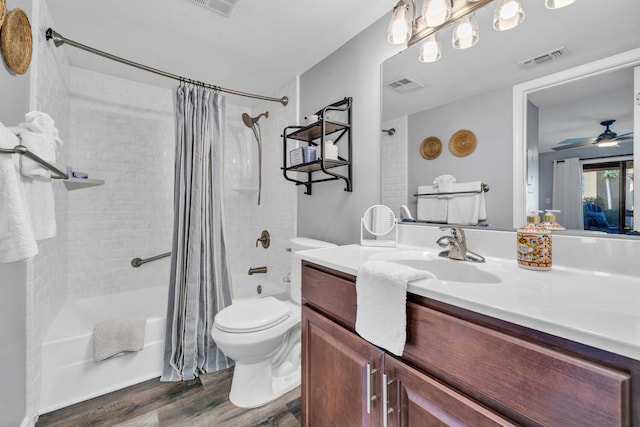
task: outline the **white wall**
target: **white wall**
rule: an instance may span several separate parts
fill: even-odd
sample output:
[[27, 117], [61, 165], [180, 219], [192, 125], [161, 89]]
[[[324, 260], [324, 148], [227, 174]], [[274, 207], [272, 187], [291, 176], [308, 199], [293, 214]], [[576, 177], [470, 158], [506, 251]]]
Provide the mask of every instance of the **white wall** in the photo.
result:
[[380, 140], [381, 136], [380, 105], [381, 63], [403, 47], [386, 44], [386, 32], [389, 16], [385, 16], [309, 70], [300, 77], [300, 119], [319, 110], [323, 107], [347, 97], [353, 97], [352, 121], [353, 151], [353, 192], [344, 192], [344, 181], [313, 184], [312, 195], [304, 195], [304, 188], [298, 188], [298, 235], [325, 240], [340, 244], [359, 242], [360, 219], [367, 207], [380, 202]]
[[[409, 195], [415, 194], [419, 185], [430, 185], [435, 178], [443, 174], [453, 175], [458, 182], [481, 181], [490, 186], [490, 191], [485, 194], [487, 210], [487, 221], [493, 228], [508, 229], [512, 228], [512, 207], [513, 203], [512, 176], [512, 95], [510, 86], [499, 89], [409, 116], [408, 172]], [[451, 136], [460, 129], [470, 129], [477, 137], [477, 146], [474, 152], [465, 157], [456, 157], [450, 151], [448, 146]], [[436, 136], [442, 141], [443, 149], [439, 157], [433, 160], [426, 160], [418, 152], [423, 139], [430, 136]], [[416, 213], [416, 198], [409, 196], [411, 212]]]
[[[0, 384], [0, 427], [15, 427], [22, 422], [26, 412], [26, 295], [26, 262], [16, 262], [15, 263], [0, 265], [0, 343], [0, 364], [9, 368]], [[25, 113], [29, 111], [29, 101], [31, 70], [23, 75], [17, 75], [8, 69], [4, 61], [0, 59], [0, 86], [2, 94], [0, 98], [0, 121], [6, 126], [11, 126], [23, 121]], [[22, 8], [31, 16], [31, 3], [17, 0], [7, 0], [7, 11], [18, 7]]]

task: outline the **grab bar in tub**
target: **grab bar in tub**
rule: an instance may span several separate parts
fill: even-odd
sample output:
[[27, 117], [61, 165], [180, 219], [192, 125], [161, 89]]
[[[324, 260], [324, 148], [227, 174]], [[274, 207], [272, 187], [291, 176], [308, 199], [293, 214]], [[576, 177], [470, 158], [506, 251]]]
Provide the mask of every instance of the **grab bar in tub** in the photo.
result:
[[171, 255], [171, 252], [167, 252], [162, 254], [145, 259], [137, 258], [132, 259], [131, 262], [132, 267], [136, 267], [135, 268], [139, 267], [143, 264], [163, 258]]

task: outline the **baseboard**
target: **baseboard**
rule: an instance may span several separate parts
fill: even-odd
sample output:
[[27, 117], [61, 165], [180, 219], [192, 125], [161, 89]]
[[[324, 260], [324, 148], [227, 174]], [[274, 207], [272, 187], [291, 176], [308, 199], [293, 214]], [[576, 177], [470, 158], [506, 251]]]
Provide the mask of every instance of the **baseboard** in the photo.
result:
[[20, 427], [34, 427], [35, 425], [36, 420], [26, 415], [20, 425]]

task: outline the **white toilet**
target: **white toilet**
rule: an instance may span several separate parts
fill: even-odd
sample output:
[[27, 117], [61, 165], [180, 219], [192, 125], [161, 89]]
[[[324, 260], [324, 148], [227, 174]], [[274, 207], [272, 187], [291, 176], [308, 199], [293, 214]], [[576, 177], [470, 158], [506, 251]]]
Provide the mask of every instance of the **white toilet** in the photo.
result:
[[256, 299], [240, 300], [216, 314], [211, 334], [217, 345], [227, 356], [235, 361], [235, 367], [229, 399], [234, 405], [244, 408], [258, 407], [276, 399], [300, 384], [301, 326], [301, 262], [295, 258], [294, 253], [301, 250], [329, 247], [335, 247], [335, 244], [307, 238], [292, 238], [291, 243], [291, 265], [290, 300], [282, 301], [272, 296]]

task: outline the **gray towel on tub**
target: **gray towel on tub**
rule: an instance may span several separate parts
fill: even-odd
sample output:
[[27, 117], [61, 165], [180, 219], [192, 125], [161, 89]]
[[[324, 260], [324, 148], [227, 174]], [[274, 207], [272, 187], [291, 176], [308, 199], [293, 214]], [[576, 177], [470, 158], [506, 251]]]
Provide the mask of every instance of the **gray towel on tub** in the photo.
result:
[[132, 316], [130, 317], [120, 318], [97, 323], [94, 330], [94, 361], [101, 361], [123, 352], [138, 351], [143, 350], [145, 333], [146, 317], [142, 316]]

